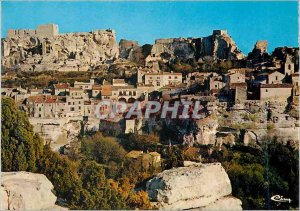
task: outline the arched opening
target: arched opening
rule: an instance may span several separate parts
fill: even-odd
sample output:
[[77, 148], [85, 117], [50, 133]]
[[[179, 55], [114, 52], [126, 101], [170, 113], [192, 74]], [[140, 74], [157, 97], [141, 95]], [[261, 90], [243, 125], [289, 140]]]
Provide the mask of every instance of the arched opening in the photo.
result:
[[135, 101], [135, 99], [131, 97], [131, 98], [128, 99], [128, 103], [134, 103]]
[[125, 98], [122, 97], [117, 100], [120, 102], [125, 102], [126, 103], [127, 102]]

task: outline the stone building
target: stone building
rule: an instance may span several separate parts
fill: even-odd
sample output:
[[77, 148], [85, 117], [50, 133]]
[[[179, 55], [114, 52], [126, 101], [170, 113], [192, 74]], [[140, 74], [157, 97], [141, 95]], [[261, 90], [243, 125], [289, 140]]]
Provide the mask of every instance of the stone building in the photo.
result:
[[84, 90], [92, 90], [92, 88], [95, 83], [94, 79], [91, 79], [87, 82], [81, 82], [75, 81], [74, 84], [74, 88], [76, 88]]
[[32, 36], [44, 38], [50, 38], [58, 35], [59, 34], [59, 30], [58, 25], [54, 24], [43, 24], [45, 25], [40, 25], [35, 29], [17, 29], [19, 30], [9, 29], [7, 32], [7, 38], [23, 37], [28, 36]]
[[222, 79], [222, 76], [220, 75], [216, 76], [213, 76], [209, 78], [209, 90], [212, 92], [222, 90], [220, 89], [224, 88], [225, 84]]
[[70, 85], [67, 83], [57, 83], [59, 84], [54, 84], [53, 87], [52, 94], [57, 95], [64, 95], [64, 97], [67, 93], [68, 92], [69, 92]]
[[288, 103], [292, 94], [292, 90], [293, 86], [292, 84], [261, 84], [260, 87], [260, 100], [263, 101], [272, 101], [281, 102]]
[[225, 75], [225, 80], [226, 86], [230, 86], [230, 84], [243, 83], [245, 83], [245, 74], [237, 73], [230, 73]]
[[269, 73], [267, 77], [267, 84], [282, 84], [284, 80], [285, 77], [286, 76], [278, 71], [274, 71], [270, 73]]
[[164, 86], [174, 84], [178, 84], [182, 83], [182, 73], [176, 73], [170, 72], [172, 73], [166, 72], [163, 72], [159, 73], [145, 73], [144, 76], [144, 84], [147, 85], [153, 85], [156, 90]]
[[64, 97], [55, 96], [51, 95], [50, 96], [46, 95], [37, 95], [35, 96], [31, 96], [27, 98], [26, 104], [28, 111], [29, 117], [48, 118], [64, 117], [66, 112], [65, 108], [66, 104], [66, 98]]
[[295, 70], [293, 69], [295, 69], [295, 65], [292, 61], [292, 57], [288, 54], [287, 54], [285, 59], [284, 66], [284, 73], [285, 75], [289, 75], [293, 74]]
[[92, 98], [100, 98], [101, 96], [101, 92], [102, 88], [101, 85], [93, 85], [92, 88]]
[[125, 102], [132, 103], [140, 97], [143, 92], [140, 92], [140, 90], [134, 86], [132, 85], [127, 84], [124, 79], [113, 79], [113, 80], [112, 84], [107, 83], [109, 82], [104, 81], [102, 86], [101, 89], [101, 98], [104, 99], [108, 99], [114, 101], [121, 101]]

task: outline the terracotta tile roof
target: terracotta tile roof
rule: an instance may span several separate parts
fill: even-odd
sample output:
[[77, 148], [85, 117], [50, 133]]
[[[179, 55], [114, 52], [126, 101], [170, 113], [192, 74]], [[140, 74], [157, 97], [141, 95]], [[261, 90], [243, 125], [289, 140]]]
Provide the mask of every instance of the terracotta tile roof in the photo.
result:
[[69, 84], [65, 83], [62, 83], [58, 84], [54, 84], [54, 88], [57, 89], [68, 89], [69, 88]]
[[91, 105], [91, 101], [84, 101], [84, 105]]
[[260, 84], [260, 88], [291, 88], [294, 86], [291, 84]]
[[186, 88], [186, 84], [182, 83], [178, 84], [171, 84], [163, 86], [161, 89], [171, 89], [182, 88]]
[[70, 87], [70, 89], [69, 87], [70, 91], [78, 91], [82, 90], [82, 91], [84, 90], [80, 88]]
[[65, 97], [52, 95], [38, 95], [36, 96], [32, 96], [28, 97], [28, 101], [34, 103], [64, 103], [65, 101]]
[[163, 72], [161, 73], [147, 73], [144, 75], [182, 75], [182, 73], [175, 73], [167, 72]]
[[104, 96], [111, 96], [112, 94], [112, 89], [111, 85], [103, 85], [102, 88], [101, 95]]
[[132, 85], [129, 85], [125, 86], [112, 86], [112, 90], [117, 91], [115, 90], [124, 89], [137, 89]]
[[93, 85], [92, 88], [92, 90], [101, 90], [101, 85]]
[[111, 85], [111, 83], [107, 81], [103, 81], [103, 85]]
[[231, 89], [233, 89], [237, 87], [247, 87], [247, 83], [231, 83], [230, 86]]
[[125, 83], [125, 80], [123, 79], [113, 79], [113, 84], [116, 83]]

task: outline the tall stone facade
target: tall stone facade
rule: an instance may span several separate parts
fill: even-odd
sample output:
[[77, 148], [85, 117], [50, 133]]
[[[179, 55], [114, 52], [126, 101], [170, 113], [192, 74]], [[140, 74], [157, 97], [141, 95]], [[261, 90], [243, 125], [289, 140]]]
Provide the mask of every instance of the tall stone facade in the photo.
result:
[[43, 38], [47, 38], [56, 36], [59, 34], [59, 30], [58, 25], [54, 24], [46, 24], [44, 25], [40, 25], [35, 29], [20, 29], [16, 30], [12, 29], [9, 29], [7, 33], [7, 38], [15, 38], [29, 36], [34, 36]]

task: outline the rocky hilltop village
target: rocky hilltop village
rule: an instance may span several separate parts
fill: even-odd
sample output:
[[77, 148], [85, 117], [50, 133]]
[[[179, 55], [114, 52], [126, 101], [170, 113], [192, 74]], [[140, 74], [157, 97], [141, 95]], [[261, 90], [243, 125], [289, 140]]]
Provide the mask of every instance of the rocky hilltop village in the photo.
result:
[[[220, 153], [227, 153], [233, 146], [248, 147], [261, 153], [265, 146], [266, 140], [274, 140], [292, 149], [298, 149], [299, 111], [299, 48], [285, 46], [276, 48], [271, 54], [267, 50], [269, 41], [261, 40], [256, 42], [251, 52], [243, 54], [226, 30], [215, 30], [208, 37], [156, 39], [154, 44], [139, 45], [137, 41], [121, 39], [117, 44], [115, 30], [97, 30], [90, 32], [60, 33], [57, 24], [46, 24], [30, 30], [24, 29], [9, 30], [6, 38], [1, 39], [2, 51], [2, 96], [12, 98], [20, 109], [27, 113], [34, 132], [40, 135], [46, 143], [50, 143], [51, 149], [65, 156], [74, 156], [80, 152], [81, 142], [84, 138], [99, 131], [106, 136], [115, 137], [126, 149], [126, 159], [143, 165], [143, 170], [160, 168], [165, 169], [158, 174], [151, 174], [153, 178], [146, 183], [146, 190], [152, 203], [160, 209], [221, 209], [238, 210], [242, 209], [241, 201], [233, 196], [230, 181], [223, 167], [212, 158]], [[98, 106], [103, 100], [111, 102], [126, 102], [129, 107], [137, 101], [144, 110], [148, 101], [166, 102], [180, 101], [178, 110], [183, 110], [185, 101], [200, 102], [199, 119], [187, 118], [159, 118], [162, 111], [158, 111], [150, 118], [125, 118], [123, 114], [116, 114], [115, 118], [98, 119], [97, 111], [109, 115], [114, 107], [105, 105]], [[142, 142], [134, 143], [135, 137], [157, 134], [157, 145], [152, 149]], [[13, 207], [24, 208], [23, 200], [14, 198]], [[181, 149], [190, 156], [184, 156], [176, 151], [168, 154], [172, 147]], [[54, 206], [55, 196], [50, 194], [48, 184], [47, 191], [53, 199], [45, 208]], [[18, 173], [4, 174], [4, 178], [19, 177]], [[198, 161], [190, 165], [183, 165], [182, 160], [187, 161]], [[21, 172], [25, 179], [35, 177]], [[126, 137], [132, 142], [123, 143]], [[5, 202], [5, 207], [10, 206], [10, 202]], [[2, 189], [2, 195], [9, 198]], [[105, 163], [103, 166], [113, 165]]]
[[[3, 71], [2, 82], [3, 86], [2, 95], [13, 97], [28, 113], [36, 132], [40, 133], [46, 140], [51, 140], [56, 149], [74, 140], [84, 126], [86, 130], [105, 130], [116, 124], [119, 132], [141, 132], [143, 125], [154, 125], [146, 120], [125, 120], [120, 117], [114, 120], [104, 121], [100, 124], [98, 119], [94, 118], [95, 106], [100, 100], [105, 100], [132, 102], [137, 99], [151, 100], [157, 92], [164, 99], [197, 99], [203, 102], [203, 119], [198, 121], [193, 129], [188, 129], [193, 122], [178, 123], [173, 121], [169, 123], [177, 136], [173, 141], [191, 145], [195, 143], [216, 144], [220, 134], [224, 128], [233, 128], [238, 131], [237, 124], [242, 123], [250, 135], [245, 137], [246, 143], [251, 136], [254, 142], [258, 142], [265, 134], [265, 128], [270, 126], [279, 129], [274, 134], [284, 137], [285, 141], [296, 142], [297, 118], [299, 65], [298, 60], [298, 48], [279, 47], [271, 54], [267, 53], [268, 41], [258, 41], [251, 52], [246, 56], [241, 52], [226, 30], [214, 30], [212, 35], [200, 38], [181, 38], [157, 39], [153, 45], [149, 44], [139, 46], [137, 41], [132, 41], [121, 39], [117, 45], [115, 30], [99, 30], [83, 33], [72, 33], [60, 34], [56, 24], [46, 24], [31, 30], [9, 30], [6, 38], [2, 39], [2, 63]], [[46, 87], [21, 87], [29, 80], [16, 77], [16, 71], [31, 74], [54, 74]], [[86, 72], [89, 78], [83, 81], [60, 82], [56, 75], [69, 73]], [[219, 119], [212, 119], [213, 114], [217, 114]], [[83, 122], [84, 116], [89, 119]], [[162, 124], [163, 120], [159, 120], [158, 124]], [[223, 120], [226, 124], [221, 127]]]
[[36, 30], [9, 30], [6, 38], [2, 40], [2, 65], [6, 68], [19, 68], [23, 71], [91, 71], [95, 70], [102, 65], [112, 63], [119, 59], [127, 59], [131, 61], [145, 60], [145, 66], [153, 66], [160, 60], [173, 60], [177, 58], [183, 61], [187, 61], [193, 59], [198, 60], [206, 56], [210, 56], [214, 59], [242, 59], [244, 56], [231, 38], [225, 30], [215, 30], [211, 36], [200, 38], [185, 38], [157, 39], [154, 45], [144, 46], [139, 46], [137, 41], [121, 40], [119, 46], [116, 41], [116, 35], [114, 30], [100, 30], [84, 33], [74, 33], [60, 34], [57, 25], [51, 24], [39, 26]]

